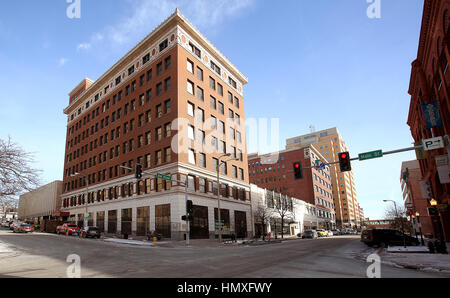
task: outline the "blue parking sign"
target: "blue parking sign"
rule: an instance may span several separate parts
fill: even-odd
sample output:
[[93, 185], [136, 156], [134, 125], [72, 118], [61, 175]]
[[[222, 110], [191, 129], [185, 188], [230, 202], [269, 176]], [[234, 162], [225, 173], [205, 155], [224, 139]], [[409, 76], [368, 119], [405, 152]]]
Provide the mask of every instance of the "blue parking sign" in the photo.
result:
[[435, 102], [426, 103], [422, 105], [423, 111], [425, 116], [427, 128], [432, 128], [442, 126], [442, 122], [441, 117], [439, 111], [438, 104], [435, 100]]

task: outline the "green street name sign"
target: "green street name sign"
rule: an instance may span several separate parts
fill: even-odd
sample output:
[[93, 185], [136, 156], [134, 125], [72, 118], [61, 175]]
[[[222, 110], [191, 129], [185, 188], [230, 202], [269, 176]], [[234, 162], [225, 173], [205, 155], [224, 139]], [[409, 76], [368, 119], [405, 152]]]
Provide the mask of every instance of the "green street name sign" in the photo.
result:
[[360, 161], [383, 157], [383, 153], [382, 150], [379, 150], [375, 151], [359, 154], [359, 159]]
[[172, 181], [172, 177], [167, 175], [159, 174], [158, 175], [157, 173], [156, 178], [169, 181]]

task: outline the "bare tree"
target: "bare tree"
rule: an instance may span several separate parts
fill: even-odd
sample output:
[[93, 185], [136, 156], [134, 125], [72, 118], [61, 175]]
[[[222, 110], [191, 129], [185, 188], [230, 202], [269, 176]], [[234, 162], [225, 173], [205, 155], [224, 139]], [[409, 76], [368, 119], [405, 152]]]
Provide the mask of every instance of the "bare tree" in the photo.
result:
[[262, 224], [263, 232], [263, 240], [265, 240], [267, 223], [268, 224], [269, 224], [273, 216], [273, 209], [268, 207], [268, 206], [261, 201], [259, 201], [254, 214], [255, 218]]
[[391, 220], [393, 221], [391, 225], [392, 229], [402, 230], [403, 227], [405, 231], [405, 233], [407, 232], [411, 233], [412, 227], [411, 223], [407, 221], [407, 209], [402, 205], [397, 205], [397, 209], [396, 210], [394, 206], [390, 206], [385, 209], [385, 213], [384, 215], [385, 219]]
[[39, 178], [40, 170], [34, 169], [31, 165], [34, 161], [32, 153], [25, 152], [20, 146], [13, 142], [9, 136], [7, 141], [0, 139], [0, 206], [17, 206], [17, 197], [25, 191], [30, 191], [39, 186], [40, 182]]
[[284, 237], [284, 224], [287, 220], [292, 221], [293, 219], [293, 215], [292, 213], [293, 209], [293, 205], [292, 198], [289, 197], [284, 195], [278, 194], [277, 194], [275, 210], [276, 214], [280, 217], [281, 223], [281, 236], [282, 240]]

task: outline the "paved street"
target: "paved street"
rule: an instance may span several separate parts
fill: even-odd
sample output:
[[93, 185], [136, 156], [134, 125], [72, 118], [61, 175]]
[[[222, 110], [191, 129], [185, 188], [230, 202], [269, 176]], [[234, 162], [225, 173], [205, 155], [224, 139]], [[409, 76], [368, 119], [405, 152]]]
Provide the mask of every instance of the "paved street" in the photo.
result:
[[[231, 278], [235, 277], [248, 278], [301, 277], [365, 277], [368, 264], [361, 258], [354, 257], [368, 250], [359, 240], [359, 236], [346, 236], [313, 240], [292, 240], [277, 244], [256, 246], [212, 247], [148, 247], [108, 243], [101, 240], [89, 240], [63, 236], [44, 234], [14, 234], [5, 230], [0, 230], [0, 277], [66, 277], [66, 270], [69, 265], [66, 261], [67, 255], [76, 254], [81, 257], [81, 277], [180, 277], [207, 278], [216, 277]], [[427, 273], [381, 265], [381, 277], [450, 277], [450, 274], [438, 273]]]

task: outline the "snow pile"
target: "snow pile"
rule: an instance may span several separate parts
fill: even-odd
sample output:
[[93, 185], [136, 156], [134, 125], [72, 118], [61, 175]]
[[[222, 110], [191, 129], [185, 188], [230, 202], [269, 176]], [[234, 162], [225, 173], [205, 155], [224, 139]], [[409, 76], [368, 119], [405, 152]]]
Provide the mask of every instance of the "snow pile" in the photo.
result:
[[450, 272], [450, 254], [430, 254], [409, 252], [407, 253], [400, 253], [385, 253], [381, 255], [382, 263], [389, 263], [406, 268], [428, 271], [439, 271]]
[[[116, 238], [104, 238], [103, 240], [106, 242], [118, 243], [123, 244], [139, 245], [146, 246], [154, 246], [153, 242], [149, 242], [133, 240], [120, 239]], [[166, 244], [169, 242], [157, 242], [157, 244]]]
[[392, 253], [429, 253], [429, 251], [428, 247], [424, 246], [406, 246], [408, 247], [400, 246], [391, 246], [393, 247], [388, 247], [387, 252]]

